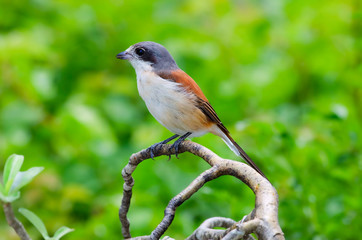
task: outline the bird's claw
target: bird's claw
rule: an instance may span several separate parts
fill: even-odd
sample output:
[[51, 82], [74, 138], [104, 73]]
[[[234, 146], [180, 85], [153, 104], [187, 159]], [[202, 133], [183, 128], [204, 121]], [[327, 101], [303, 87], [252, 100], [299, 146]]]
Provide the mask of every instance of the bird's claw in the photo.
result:
[[173, 143], [170, 149], [175, 149], [175, 155], [178, 160], [179, 158], [178, 156], [179, 146], [182, 141], [183, 140], [179, 141], [179, 139]]
[[166, 140], [158, 143], [156, 143], [154, 144], [149, 147], [150, 151], [150, 156], [153, 161], [155, 156], [154, 153], [155, 152], [157, 147], [159, 147], [159, 146], [167, 143]]
[[[191, 135], [191, 132], [189, 132], [182, 136], [174, 142], [171, 146], [170, 150], [175, 149], [175, 155], [179, 160], [178, 153], [179, 149], [179, 145], [190, 135]], [[170, 141], [179, 136], [177, 134], [161, 142], [154, 144], [153, 145], [149, 147], [150, 155], [150, 156], [154, 161], [155, 154], [154, 156], [154, 152], [159, 145], [166, 144]], [[173, 154], [168, 154], [169, 157], [168, 162], [171, 158], [171, 155]]]
[[155, 156], [154, 154], [154, 150], [155, 151], [157, 146], [163, 143], [157, 143], [155, 144], [154, 144], [149, 147], [150, 151], [150, 156], [153, 161]]
[[[156, 148], [163, 144], [166, 144], [162, 142], [161, 142], [159, 143], [154, 144], [149, 147], [150, 155], [151, 159], [155, 160], [154, 159], [155, 155], [154, 156], [154, 152], [156, 152]], [[181, 143], [176, 141], [173, 145], [172, 143], [170, 150], [175, 149], [175, 154], [176, 158], [180, 159], [179, 158], [178, 156], [179, 144]], [[168, 162], [169, 161], [171, 160], [171, 156], [172, 154], [167, 155], [169, 156]]]

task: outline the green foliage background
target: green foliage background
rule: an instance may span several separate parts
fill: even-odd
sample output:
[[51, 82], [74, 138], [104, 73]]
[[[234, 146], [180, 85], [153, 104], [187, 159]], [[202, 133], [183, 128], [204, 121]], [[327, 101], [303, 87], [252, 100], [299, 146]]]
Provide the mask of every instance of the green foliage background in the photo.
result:
[[[65, 239], [119, 239], [121, 235], [118, 213], [122, 190], [121, 170], [131, 154], [172, 135], [152, 118], [138, 95], [134, 70], [128, 63], [116, 59], [115, 55], [137, 42], [148, 40], [159, 42], [167, 47], [181, 67], [196, 80], [234, 137], [246, 150], [270, 179], [278, 191], [280, 199], [280, 223], [288, 239], [362, 239], [361, 175], [362, 163], [362, 23], [361, 3], [357, 0], [338, 1], [326, 0], [225, 1], [221, 0], [201, 1], [190, 0], [178, 1], [128, 1], [122, 0], [96, 1], [0, 0], [0, 168], [8, 156], [13, 153], [25, 155], [24, 170], [33, 166], [44, 166], [45, 170], [22, 192], [22, 199], [15, 203], [15, 208], [24, 207], [33, 211], [44, 220], [51, 233], [60, 226], [65, 225], [77, 229]], [[136, 185], [130, 213], [131, 227], [134, 236], [148, 234], [160, 221], [168, 201], [208, 166], [190, 154], [182, 154], [180, 159], [163, 157], [143, 163], [135, 174]], [[230, 217], [237, 220], [252, 210], [254, 197], [251, 191], [231, 177], [224, 177], [207, 185], [178, 210], [175, 221], [166, 234], [181, 240], [191, 233], [204, 219], [214, 216]], [[204, 145], [223, 157], [237, 159], [222, 141], [210, 134], [193, 140]], [[5, 223], [4, 216], [0, 210], [0, 239], [18, 239]], [[18, 214], [35, 240], [41, 238], [35, 229]]]

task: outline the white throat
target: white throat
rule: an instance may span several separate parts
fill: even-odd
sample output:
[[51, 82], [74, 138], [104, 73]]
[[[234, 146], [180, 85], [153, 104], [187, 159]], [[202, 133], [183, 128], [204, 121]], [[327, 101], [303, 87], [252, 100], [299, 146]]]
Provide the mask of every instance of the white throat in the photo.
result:
[[133, 47], [134, 46], [130, 46], [126, 51], [127, 52], [132, 55], [133, 55], [133, 57], [129, 59], [129, 61], [135, 70], [138, 77], [143, 73], [148, 72], [154, 71], [153, 70], [153, 69], [150, 62], [147, 62], [143, 60], [138, 59], [133, 53], [134, 52]]
[[134, 69], [135, 69], [137, 76], [139, 76], [143, 73], [148, 72], [152, 72], [153, 70], [151, 63], [136, 59], [131, 59], [130, 62]]

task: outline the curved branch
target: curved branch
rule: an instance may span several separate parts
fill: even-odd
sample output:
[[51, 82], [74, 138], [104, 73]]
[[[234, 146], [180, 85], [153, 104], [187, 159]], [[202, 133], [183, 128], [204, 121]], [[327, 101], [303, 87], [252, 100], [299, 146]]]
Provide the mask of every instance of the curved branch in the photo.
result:
[[191, 236], [186, 239], [187, 240], [209, 239], [221, 239], [224, 235], [225, 237], [225, 230], [215, 229], [214, 230], [215, 227], [230, 228], [236, 223], [234, 220], [228, 218], [218, 217], [214, 217], [206, 220], [199, 226]]
[[3, 207], [7, 222], [15, 231], [19, 237], [23, 240], [30, 240], [30, 238], [22, 223], [15, 217], [11, 204], [12, 203], [3, 203]]
[[179, 206], [188, 199], [202, 187], [205, 183], [214, 179], [218, 177], [222, 174], [215, 166], [205, 171], [201, 174], [185, 189], [171, 200], [165, 210], [165, 215], [162, 221], [157, 227], [151, 234], [151, 239], [158, 239], [161, 237], [171, 224], [174, 218], [176, 209]]
[[[278, 222], [278, 195], [271, 183], [253, 169], [244, 163], [221, 158], [210, 150], [196, 143], [189, 141], [185, 141], [180, 144], [179, 153], [187, 151], [202, 158], [212, 167], [201, 174], [185, 189], [170, 201], [166, 209], [164, 218], [150, 236], [144, 237], [141, 239], [159, 239], [171, 224], [174, 217], [176, 208], [189, 198], [207, 182], [223, 175], [230, 175], [239, 179], [249, 186], [256, 195], [255, 202], [255, 209], [244, 220], [230, 226], [225, 230], [218, 230], [210, 229], [213, 227], [205, 228], [209, 225], [202, 225], [187, 239], [210, 239], [210, 234], [216, 234], [213, 239], [219, 239], [223, 238], [228, 239], [252, 238], [249, 234], [252, 232], [256, 234], [259, 239], [285, 239]], [[150, 149], [148, 148], [132, 155], [128, 163], [122, 171], [122, 175], [125, 181], [122, 204], [120, 208], [119, 215], [122, 225], [122, 233], [125, 238], [131, 238], [129, 227], [129, 222], [127, 218], [134, 181], [132, 175], [138, 165], [143, 161], [150, 158]], [[174, 149], [168, 144], [156, 146], [153, 150], [155, 156], [175, 154]], [[208, 219], [205, 224], [214, 223], [215, 219]]]

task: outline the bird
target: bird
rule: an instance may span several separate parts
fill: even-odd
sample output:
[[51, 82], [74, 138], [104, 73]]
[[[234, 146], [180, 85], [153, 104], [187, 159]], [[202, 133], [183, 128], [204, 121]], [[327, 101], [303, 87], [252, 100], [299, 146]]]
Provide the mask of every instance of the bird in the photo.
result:
[[137, 86], [139, 94], [144, 101], [150, 113], [158, 122], [175, 135], [150, 147], [150, 155], [153, 160], [155, 148], [161, 144], [165, 144], [178, 137], [171, 147], [175, 149], [176, 158], [177, 156], [180, 143], [188, 138], [197, 137], [210, 133], [220, 137], [237, 156], [241, 157], [255, 170], [262, 176], [267, 179], [264, 174], [251, 159], [245, 151], [235, 142], [227, 128], [223, 124], [208, 100], [198, 85], [189, 75], [179, 68], [174, 59], [166, 48], [162, 45], [158, 43], [150, 41], [143, 41], [133, 45], [124, 51], [117, 54], [116, 58], [129, 61], [135, 70], [137, 78]]

